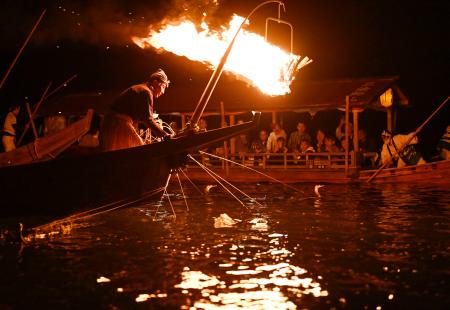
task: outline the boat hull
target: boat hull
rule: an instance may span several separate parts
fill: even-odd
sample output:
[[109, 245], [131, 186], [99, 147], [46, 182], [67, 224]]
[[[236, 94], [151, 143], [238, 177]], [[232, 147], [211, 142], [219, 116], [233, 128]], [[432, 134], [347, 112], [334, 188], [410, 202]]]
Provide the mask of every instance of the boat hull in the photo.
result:
[[183, 165], [187, 154], [197, 149], [241, 133], [253, 128], [259, 122], [257, 117], [251, 122], [209, 131], [202, 133], [194, 133], [160, 142], [142, 146], [109, 152], [73, 157], [63, 157], [48, 161], [0, 168], [0, 195], [2, 199], [2, 205], [0, 209], [1, 215], [43, 215], [60, 216], [118, 201], [135, 199], [145, 194], [149, 198], [160, 197], [163, 191], [171, 170]]
[[[448, 177], [450, 174], [450, 160], [444, 160], [442, 161], [433, 162], [415, 166], [408, 166], [400, 168], [390, 168], [384, 169], [373, 178], [370, 183], [383, 183], [406, 182], [421, 182], [446, 184], [450, 183]], [[371, 170], [369, 171], [361, 171], [359, 175], [359, 180], [362, 182], [366, 182], [377, 170]]]
[[[345, 184], [367, 183], [367, 181], [377, 170], [361, 170], [354, 168], [350, 168], [346, 174], [345, 169], [294, 168], [290, 167], [286, 168], [270, 168], [248, 167], [259, 172], [257, 172], [246, 169], [239, 166], [230, 166], [226, 168], [219, 166], [207, 166], [212, 170], [229, 181], [234, 182], [270, 182], [274, 178], [284, 183], [330, 183]], [[382, 170], [376, 177], [371, 180], [371, 183], [384, 183], [407, 182], [414, 183], [421, 182], [449, 184], [450, 166], [450, 160], [444, 160], [423, 165], [398, 168], [391, 168]], [[203, 170], [190, 163], [187, 172], [188, 177], [193, 180], [200, 182], [213, 182], [212, 178]]]

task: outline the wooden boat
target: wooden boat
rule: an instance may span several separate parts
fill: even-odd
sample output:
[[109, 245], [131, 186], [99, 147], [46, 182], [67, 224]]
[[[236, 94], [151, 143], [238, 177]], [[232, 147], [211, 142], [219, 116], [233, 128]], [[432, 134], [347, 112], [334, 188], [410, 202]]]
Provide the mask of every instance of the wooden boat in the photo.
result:
[[[245, 159], [240, 161], [239, 165], [226, 163], [220, 160], [213, 160], [207, 156], [197, 156], [197, 160], [201, 161], [215, 172], [229, 181], [236, 182], [269, 182], [274, 178], [284, 183], [334, 183], [339, 184], [348, 183], [367, 183], [367, 180], [378, 170], [367, 170], [359, 168], [350, 168], [346, 171], [343, 164], [338, 162], [334, 164], [323, 165], [323, 159], [320, 166], [309, 166], [305, 165], [305, 160], [292, 164], [292, 160], [286, 159], [290, 154], [284, 154], [285, 162], [281, 162], [274, 165], [255, 165], [254, 162]], [[450, 173], [450, 160], [444, 160], [427, 163], [423, 165], [412, 166], [408, 166], [400, 168], [387, 168], [383, 170], [372, 179], [370, 183], [392, 183], [403, 182], [418, 183], [449, 184], [447, 177]], [[188, 176], [192, 179], [201, 182], [212, 182], [211, 177], [194, 163], [188, 162]], [[332, 163], [334, 157], [342, 157], [342, 154], [327, 154]], [[325, 153], [311, 153], [310, 157], [321, 155], [326, 157]], [[254, 154], [250, 154], [247, 158], [254, 156]], [[243, 166], [250, 168], [246, 170]]]
[[72, 145], [88, 132], [90, 128], [93, 115], [93, 111], [91, 108], [82, 119], [57, 132], [50, 135], [39, 138], [34, 141], [9, 152], [0, 153], [0, 167], [12, 166], [53, 159]]
[[[388, 168], [383, 170], [376, 175], [376, 177], [371, 180], [371, 183], [392, 183], [405, 182], [436, 183], [449, 184], [448, 176], [450, 175], [450, 160], [443, 160], [441, 161], [431, 162], [426, 164], [413, 166], [407, 166], [400, 168]], [[360, 170], [358, 180], [361, 182], [366, 182], [377, 170]]]
[[3, 216], [8, 215], [44, 215], [59, 216], [113, 202], [140, 196], [146, 193], [149, 198], [161, 195], [171, 171], [184, 164], [187, 153], [228, 138], [251, 129], [257, 124], [259, 117], [258, 113], [253, 120], [242, 124], [199, 133], [194, 133], [164, 141], [138, 147], [114, 151], [74, 157], [63, 157], [48, 161], [42, 161], [32, 162], [20, 165], [0, 167], [0, 194], [2, 201], [0, 212]]
[[167, 183], [171, 172], [184, 164], [188, 153], [192, 151], [237, 135], [253, 128], [259, 121], [260, 113], [255, 113], [252, 121], [246, 123], [204, 132], [197, 132], [197, 125], [220, 77], [237, 35], [244, 24], [242, 23], [214, 71], [194, 111], [188, 126], [183, 126], [183, 133], [179, 137], [147, 145], [120, 150], [73, 157], [63, 157], [49, 161], [35, 162], [22, 165], [0, 167], [0, 194], [6, 207], [0, 208], [0, 212], [7, 214], [37, 214], [66, 215], [76, 210], [128, 199], [146, 194], [147, 197], [160, 196]]

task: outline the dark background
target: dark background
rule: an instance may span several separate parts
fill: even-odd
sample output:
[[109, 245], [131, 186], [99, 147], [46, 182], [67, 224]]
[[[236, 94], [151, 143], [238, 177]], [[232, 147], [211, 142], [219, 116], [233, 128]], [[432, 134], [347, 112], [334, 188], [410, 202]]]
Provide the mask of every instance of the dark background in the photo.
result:
[[[0, 76], [2, 77], [43, 9], [47, 7], [47, 13], [0, 92], [0, 115], [4, 114], [11, 103], [28, 101], [36, 102], [50, 80], [55, 86], [77, 72], [78, 78], [57, 95], [83, 91], [103, 91], [113, 89], [123, 89], [133, 83], [142, 81], [148, 73], [157, 67], [163, 67], [173, 82], [173, 88], [188, 81], [204, 88], [211, 72], [204, 66], [169, 54], [159, 54], [149, 49], [143, 50], [134, 45], [129, 38], [133, 35], [144, 36], [150, 23], [156, 25], [166, 19], [174, 19], [186, 15], [200, 22], [203, 12], [207, 12], [208, 22], [214, 25], [225, 24], [232, 14], [247, 15], [260, 1], [203, 1], [184, 1], [180, 0], [164, 1], [63, 1], [3, 0], [0, 5]], [[399, 112], [398, 131], [403, 132], [413, 130], [422, 123], [435, 108], [449, 95], [450, 53], [450, 8], [449, 1], [333, 1], [301, 1], [287, 0], [286, 5], [287, 12], [281, 17], [294, 25], [294, 53], [314, 59], [314, 63], [301, 70], [298, 79], [310, 80], [395, 75], [400, 77], [399, 84], [410, 100], [412, 107]], [[450, 120], [447, 105], [420, 134], [427, 148], [433, 148]], [[273, 3], [260, 10], [251, 20], [250, 30], [264, 34], [264, 18], [277, 15], [277, 7]], [[272, 31], [279, 44], [287, 45], [287, 30], [274, 27]]]

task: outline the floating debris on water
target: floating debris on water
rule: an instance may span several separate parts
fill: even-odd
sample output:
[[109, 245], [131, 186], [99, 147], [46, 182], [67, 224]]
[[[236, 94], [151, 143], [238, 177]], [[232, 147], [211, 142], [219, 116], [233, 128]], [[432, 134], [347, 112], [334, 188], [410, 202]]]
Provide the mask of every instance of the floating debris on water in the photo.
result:
[[108, 278], [102, 276], [98, 278], [97, 279], [97, 283], [107, 283], [112, 281]]
[[220, 215], [220, 216], [216, 218], [214, 218], [214, 227], [217, 228], [224, 228], [231, 227], [234, 225], [235, 225], [241, 221], [237, 219], [233, 219], [225, 213], [221, 214]]
[[264, 231], [268, 229], [268, 222], [266, 219], [262, 218], [256, 218], [252, 220], [248, 223], [252, 224], [251, 229], [254, 230], [259, 230]]

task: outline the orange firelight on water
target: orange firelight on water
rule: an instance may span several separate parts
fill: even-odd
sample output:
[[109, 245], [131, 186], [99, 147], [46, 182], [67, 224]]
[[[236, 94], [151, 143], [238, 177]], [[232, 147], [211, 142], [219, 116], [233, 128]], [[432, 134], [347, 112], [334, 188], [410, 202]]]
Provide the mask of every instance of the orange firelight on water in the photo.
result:
[[[243, 77], [246, 81], [260, 89], [265, 94], [275, 96], [290, 93], [290, 85], [299, 69], [313, 61], [307, 57], [303, 57], [289, 53], [276, 46], [269, 43], [262, 36], [242, 29], [225, 64], [224, 70]], [[237, 30], [244, 20], [242, 16], [234, 15], [227, 28], [222, 26], [222, 31], [214, 31], [209, 29], [208, 25], [204, 22], [200, 25], [200, 31], [193, 22], [185, 20], [172, 24], [165, 25], [158, 31], [152, 30], [146, 38], [133, 37], [133, 42], [142, 48], [152, 47], [156, 49], [171, 52], [177, 55], [184, 56], [191, 60], [202, 62], [215, 69]]]

